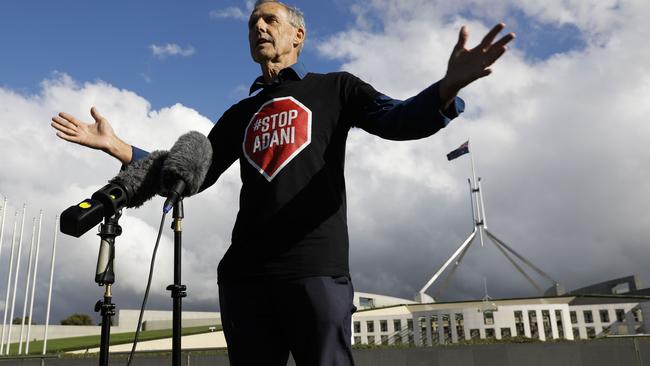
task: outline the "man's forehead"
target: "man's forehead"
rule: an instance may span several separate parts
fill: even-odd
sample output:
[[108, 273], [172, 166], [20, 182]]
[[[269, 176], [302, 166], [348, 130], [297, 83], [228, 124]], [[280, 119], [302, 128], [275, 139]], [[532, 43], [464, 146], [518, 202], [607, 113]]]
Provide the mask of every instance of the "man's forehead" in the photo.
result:
[[280, 15], [286, 18], [288, 13], [286, 7], [280, 3], [274, 2], [269, 2], [258, 5], [251, 14], [250, 19], [257, 18], [264, 15]]

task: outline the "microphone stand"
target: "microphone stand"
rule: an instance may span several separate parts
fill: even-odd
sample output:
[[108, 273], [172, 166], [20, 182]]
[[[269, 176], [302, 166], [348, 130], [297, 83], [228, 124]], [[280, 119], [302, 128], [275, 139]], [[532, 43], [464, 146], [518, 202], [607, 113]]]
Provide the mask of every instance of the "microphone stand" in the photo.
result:
[[174, 283], [165, 288], [171, 292], [171, 296], [173, 300], [172, 340], [172, 366], [181, 366], [181, 344], [182, 316], [182, 298], [187, 296], [186, 290], [186, 286], [181, 284], [181, 261], [182, 227], [182, 220], [184, 217], [184, 211], [182, 197], [174, 204], [173, 211], [173, 219], [171, 228], [174, 232]]
[[118, 221], [121, 216], [121, 211], [119, 211], [112, 217], [105, 217], [105, 221], [100, 227], [99, 235], [101, 239], [96, 272], [95, 281], [99, 286], [104, 286], [105, 290], [103, 296], [103, 300], [99, 300], [95, 305], [94, 310], [101, 313], [102, 318], [99, 365], [102, 366], [108, 366], [109, 352], [110, 330], [112, 322], [112, 318], [115, 314], [115, 304], [111, 303], [112, 297], [112, 285], [115, 281], [115, 276], [113, 271], [113, 267], [115, 252], [114, 248], [115, 238], [123, 233]]

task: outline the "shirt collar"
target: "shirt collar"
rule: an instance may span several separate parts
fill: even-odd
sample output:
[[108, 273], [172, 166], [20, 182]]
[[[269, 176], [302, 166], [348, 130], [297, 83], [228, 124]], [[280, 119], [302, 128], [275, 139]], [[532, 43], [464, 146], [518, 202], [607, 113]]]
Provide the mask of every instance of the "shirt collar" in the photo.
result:
[[270, 83], [265, 82], [263, 76], [257, 77], [251, 86], [249, 91], [249, 95], [253, 94], [254, 92], [258, 90], [272, 85], [276, 85], [288, 80], [299, 80], [303, 79], [306, 74], [305, 67], [301, 63], [297, 63], [280, 71], [278, 75], [275, 80]]

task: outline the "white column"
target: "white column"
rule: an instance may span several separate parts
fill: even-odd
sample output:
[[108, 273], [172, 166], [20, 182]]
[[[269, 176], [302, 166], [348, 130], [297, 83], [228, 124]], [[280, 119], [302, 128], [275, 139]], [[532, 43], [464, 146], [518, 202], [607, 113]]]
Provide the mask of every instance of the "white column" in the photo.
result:
[[414, 343], [417, 347], [422, 345], [421, 332], [421, 328], [419, 319], [419, 315], [415, 314], [413, 314], [412, 322], [413, 324], [413, 335]]
[[24, 334], [25, 318], [27, 314], [27, 307], [29, 291], [29, 284], [31, 275], [33, 254], [35, 238], [36, 234], [36, 220], [37, 219], [33, 218], [33, 223], [31, 240], [28, 258], [28, 269], [27, 276], [25, 281], [24, 298], [23, 310], [22, 314], [20, 331], [19, 342], [18, 354], [22, 356], [23, 340]]
[[35, 291], [36, 282], [38, 266], [41, 233], [43, 212], [42, 209], [39, 214], [39, 222], [38, 229], [36, 250], [34, 262], [34, 268], [30, 299], [29, 318], [30, 320], [28, 324], [26, 345], [25, 354], [29, 354], [29, 347], [31, 332], [31, 326], [33, 322], [33, 310]]
[[532, 334], [531, 330], [529, 312], [528, 314], [529, 309], [524, 308], [523, 310], [522, 308], [522, 315], [524, 327], [524, 333], [525, 337], [532, 338]]
[[55, 218], [54, 232], [53, 245], [51, 259], [51, 266], [49, 282], [46, 316], [42, 354], [45, 355], [47, 350], [48, 329], [49, 323], [51, 303], [51, 299], [53, 280], [56, 248], [58, 229], [58, 225], [59, 219], [57, 215]]
[[457, 326], [456, 319], [456, 313], [453, 313], [453, 311], [450, 315], [450, 325], [451, 329], [452, 343], [456, 343], [459, 341], [456, 327]]
[[9, 355], [12, 329], [14, 313], [15, 308], [16, 292], [18, 281], [20, 265], [20, 261], [22, 246], [23, 236], [24, 222], [26, 210], [26, 203], [23, 206], [23, 211], [22, 220], [18, 245], [18, 250], [16, 264], [16, 270], [12, 292], [12, 297], [11, 310], [9, 320], [9, 325], [7, 346], [5, 352], [6, 355]]
[[563, 323], [565, 338], [568, 340], [574, 340], [573, 330], [573, 326], [571, 320], [570, 314], [570, 310], [568, 309], [563, 309], [562, 311]]
[[[13, 272], [14, 253], [15, 251], [17, 229], [18, 217], [18, 212], [16, 212], [14, 219], [14, 224], [12, 236], [12, 241], [10, 253], [9, 267], [9, 271], [7, 276], [6, 295], [5, 296], [2, 335], [0, 341], [0, 355], [4, 355], [5, 339], [7, 321], [7, 317], [9, 305], [9, 298], [11, 290], [11, 279]], [[7, 342], [7, 348], [9, 343]]]
[[549, 312], [551, 325], [552, 335], [553, 339], [559, 339], [559, 332], [557, 326], [557, 317], [555, 313], [555, 309], [550, 309]]

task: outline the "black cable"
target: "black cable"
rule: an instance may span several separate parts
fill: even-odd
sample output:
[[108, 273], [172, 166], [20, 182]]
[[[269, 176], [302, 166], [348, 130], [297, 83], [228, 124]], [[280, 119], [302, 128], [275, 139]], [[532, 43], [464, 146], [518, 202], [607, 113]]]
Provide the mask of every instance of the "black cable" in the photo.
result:
[[166, 213], [163, 213], [160, 224], [159, 230], [153, 252], [151, 261], [149, 274], [146, 288], [140, 312], [138, 322], [136, 328], [136, 332], [131, 352], [130, 352], [127, 363], [127, 366], [130, 366], [134, 355], [138, 340], [144, 311], [148, 297], [149, 292], [152, 280], [153, 273], [155, 260], [157, 251], [161, 237], [162, 232], [164, 223], [166, 217]]

